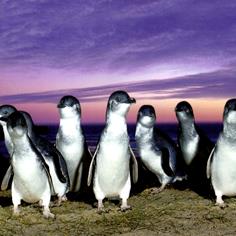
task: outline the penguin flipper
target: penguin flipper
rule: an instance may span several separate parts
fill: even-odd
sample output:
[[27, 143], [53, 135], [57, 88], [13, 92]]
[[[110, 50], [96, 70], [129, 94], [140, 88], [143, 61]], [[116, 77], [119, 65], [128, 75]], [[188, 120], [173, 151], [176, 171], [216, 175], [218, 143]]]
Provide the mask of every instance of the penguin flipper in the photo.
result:
[[92, 158], [89, 168], [88, 176], [87, 181], [87, 185], [90, 186], [92, 179], [93, 173], [93, 169], [95, 165], [95, 160], [97, 153], [99, 149], [99, 143], [96, 148], [95, 152]]
[[162, 148], [161, 151], [162, 155], [161, 156], [161, 164], [162, 168], [167, 175], [173, 177], [175, 176], [175, 174], [170, 165], [170, 159], [169, 152], [167, 148]]
[[66, 163], [62, 155], [56, 148], [56, 147], [47, 140], [43, 138], [39, 137], [36, 143], [36, 144], [40, 151], [43, 157], [44, 157], [52, 161], [53, 165], [54, 165], [56, 174], [61, 183], [65, 183], [69, 181], [69, 177], [67, 169]]
[[63, 183], [69, 182], [68, 183], [68, 185], [70, 185], [69, 181], [69, 177], [67, 168], [66, 163], [61, 153], [55, 148], [55, 154], [53, 156], [53, 163], [55, 167], [56, 173], [59, 180]]
[[55, 193], [55, 191], [52, 180], [49, 169], [49, 167], [42, 156], [40, 157], [42, 158], [40, 158], [42, 162], [42, 165], [45, 171], [48, 178], [49, 186], [50, 184], [51, 193]]
[[[165, 164], [164, 171], [166, 168], [166, 174], [168, 173], [169, 176], [174, 176], [176, 171], [176, 160], [177, 150], [177, 146], [173, 140], [165, 133], [161, 130], [159, 128], [155, 127], [155, 144], [158, 148], [157, 147], [157, 152], [162, 151], [163, 154], [162, 155], [169, 160], [169, 163], [166, 162]], [[167, 159], [163, 160], [166, 161], [166, 160]], [[168, 169], [170, 168], [171, 170]]]
[[13, 175], [13, 170], [12, 165], [10, 165], [7, 170], [7, 172], [6, 172], [2, 181], [1, 188], [2, 191], [6, 190], [9, 184], [10, 180]]
[[129, 150], [131, 155], [132, 167], [132, 175], [133, 183], [137, 183], [138, 179], [138, 164], [134, 153], [130, 145], [129, 146]]
[[214, 155], [215, 147], [214, 147], [211, 152], [208, 159], [207, 164], [206, 172], [208, 180], [211, 176], [211, 166], [212, 160]]

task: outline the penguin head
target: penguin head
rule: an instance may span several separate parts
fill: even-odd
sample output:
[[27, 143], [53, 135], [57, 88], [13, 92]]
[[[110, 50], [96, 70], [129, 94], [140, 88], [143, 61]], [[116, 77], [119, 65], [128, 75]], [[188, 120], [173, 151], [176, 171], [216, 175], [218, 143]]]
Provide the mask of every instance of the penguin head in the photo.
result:
[[17, 111], [13, 113], [8, 117], [7, 124], [7, 128], [9, 133], [11, 137], [16, 137], [14, 138], [25, 136], [23, 135], [27, 134], [27, 124], [25, 119], [22, 113], [18, 111]]
[[0, 122], [2, 123], [6, 123], [8, 118], [12, 113], [16, 111], [16, 108], [10, 105], [4, 105], [0, 106]]
[[110, 96], [108, 101], [107, 112], [113, 112], [122, 116], [125, 116], [127, 113], [132, 103], [135, 103], [136, 101], [135, 99], [130, 97], [127, 92], [123, 91], [114, 91]]
[[186, 101], [182, 101], [180, 102], [179, 102], [176, 106], [175, 110], [177, 118], [179, 121], [183, 121], [191, 119], [195, 119], [194, 118], [193, 110], [190, 104]]
[[231, 99], [227, 101], [224, 108], [224, 113], [223, 115], [224, 121], [230, 124], [236, 124], [236, 99]]
[[69, 95], [62, 97], [59, 102], [57, 106], [59, 109], [60, 114], [61, 118], [71, 118], [76, 116], [80, 116], [81, 112], [81, 108], [80, 103], [77, 98], [74, 97], [70, 95]]
[[153, 127], [155, 123], [156, 117], [155, 110], [153, 106], [149, 105], [144, 105], [142, 106], [141, 106], [138, 112], [137, 122], [141, 123], [143, 126], [148, 127]]

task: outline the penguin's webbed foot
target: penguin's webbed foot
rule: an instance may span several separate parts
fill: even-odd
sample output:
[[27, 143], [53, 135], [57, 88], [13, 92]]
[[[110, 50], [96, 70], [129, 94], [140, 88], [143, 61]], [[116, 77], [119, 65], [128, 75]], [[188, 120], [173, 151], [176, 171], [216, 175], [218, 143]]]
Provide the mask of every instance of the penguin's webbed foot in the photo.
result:
[[102, 207], [98, 207], [97, 210], [98, 215], [99, 214], [107, 213], [111, 210], [109, 208], [105, 208], [103, 205]]
[[162, 186], [158, 188], [156, 187], [154, 187], [148, 190], [148, 192], [150, 192], [152, 194], [157, 194], [163, 191], [165, 187], [166, 186]]
[[122, 212], [124, 212], [128, 210], [131, 210], [132, 208], [129, 204], [128, 206], [127, 200], [127, 196], [123, 196], [122, 198], [122, 202], [121, 206], [119, 210]]
[[66, 195], [65, 195], [61, 197], [61, 201], [63, 202], [68, 200]]
[[121, 206], [119, 210], [122, 212], [124, 212], [128, 210], [132, 210], [132, 207], [129, 205], [124, 205], [126, 206]]
[[172, 182], [173, 183], [178, 182], [176, 181], [182, 182], [180, 181], [184, 181], [188, 179], [187, 175], [176, 175]]
[[98, 214], [107, 213], [111, 210], [106, 208], [105, 208], [103, 204], [103, 200], [101, 199], [98, 200], [98, 205], [97, 212]]
[[217, 191], [215, 191], [216, 197], [216, 201], [215, 205], [221, 208], [222, 209], [228, 206], [227, 205], [227, 203], [226, 205], [222, 198], [222, 194], [223, 195], [221, 192]]
[[215, 206], [217, 206], [222, 209], [226, 208], [227, 207], [229, 206], [224, 202], [217, 202], [216, 201]]
[[43, 216], [48, 219], [49, 218], [54, 219], [55, 217], [56, 216], [52, 213], [51, 213], [49, 209], [44, 209], [43, 212]]
[[13, 212], [13, 216], [14, 216], [18, 217], [20, 215], [20, 211], [17, 205], [16, 208], [14, 205]]
[[63, 196], [58, 196], [57, 204], [55, 205], [59, 206], [62, 204], [60, 203], [67, 201], [67, 197], [65, 195]]

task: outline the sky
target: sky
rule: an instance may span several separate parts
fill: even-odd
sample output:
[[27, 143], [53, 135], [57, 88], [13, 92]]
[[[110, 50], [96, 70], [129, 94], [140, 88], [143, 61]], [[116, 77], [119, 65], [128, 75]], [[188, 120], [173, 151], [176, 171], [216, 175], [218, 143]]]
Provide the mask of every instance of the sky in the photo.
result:
[[22, 110], [28, 111], [36, 123], [59, 123], [58, 111], [56, 106], [61, 97], [69, 94], [75, 96], [80, 100], [82, 108], [82, 122], [87, 123], [103, 123], [105, 119], [105, 110], [108, 97], [115, 90], [126, 90], [131, 96], [136, 98], [137, 103], [131, 107], [127, 118], [129, 122], [135, 122], [138, 110], [142, 104], [149, 104], [154, 106], [157, 114], [157, 122], [176, 122], [174, 110], [177, 103], [183, 100], [189, 101], [193, 107], [196, 122], [221, 122], [224, 104], [227, 100], [236, 96], [236, 1], [208, 0], [158, 0], [154, 1], [132, 0], [86, 0], [82, 1], [38, 0], [1, 0], [0, 17], [0, 104], [11, 104]]

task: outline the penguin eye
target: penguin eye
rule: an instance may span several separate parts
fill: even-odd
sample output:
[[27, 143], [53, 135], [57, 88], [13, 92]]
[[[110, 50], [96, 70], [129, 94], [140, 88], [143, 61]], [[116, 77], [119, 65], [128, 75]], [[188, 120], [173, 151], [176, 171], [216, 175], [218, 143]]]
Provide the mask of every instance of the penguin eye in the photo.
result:
[[79, 112], [80, 108], [78, 104], [75, 104], [72, 106], [74, 110], [78, 110]]
[[118, 105], [119, 101], [115, 100], [113, 100], [112, 103], [112, 105]]
[[187, 112], [188, 114], [191, 113], [191, 109], [187, 108], [186, 110], [186, 114]]

